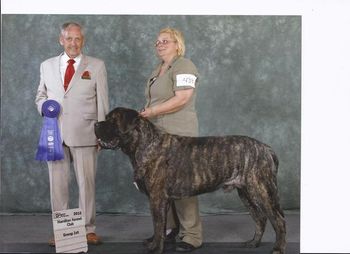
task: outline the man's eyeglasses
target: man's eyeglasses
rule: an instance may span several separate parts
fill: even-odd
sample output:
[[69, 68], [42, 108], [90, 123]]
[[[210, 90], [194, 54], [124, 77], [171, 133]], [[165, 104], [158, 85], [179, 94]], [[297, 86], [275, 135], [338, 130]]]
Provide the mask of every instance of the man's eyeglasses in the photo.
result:
[[166, 40], [157, 40], [154, 44], [155, 47], [157, 47], [161, 45], [166, 45], [170, 43], [171, 42], [177, 42], [175, 41], [168, 40], [164, 39]]

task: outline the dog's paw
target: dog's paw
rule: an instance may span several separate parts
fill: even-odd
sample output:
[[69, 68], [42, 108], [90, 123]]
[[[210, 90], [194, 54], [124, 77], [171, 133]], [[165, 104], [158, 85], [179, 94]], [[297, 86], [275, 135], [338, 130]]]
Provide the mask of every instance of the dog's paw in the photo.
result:
[[260, 241], [258, 241], [253, 239], [253, 240], [248, 241], [244, 243], [244, 247], [249, 248], [256, 248], [260, 245]]
[[284, 254], [285, 252], [284, 251], [280, 249], [274, 248], [271, 253], [274, 254]]
[[156, 243], [156, 241], [144, 241], [144, 245], [145, 244], [147, 248], [149, 253], [158, 254], [159, 254], [163, 252], [163, 247]]
[[143, 242], [146, 247], [149, 251], [152, 251], [156, 249], [157, 247], [156, 243], [153, 241], [145, 241]]
[[147, 246], [149, 244], [153, 241], [153, 237], [153, 236], [146, 239], [143, 240], [143, 245]]

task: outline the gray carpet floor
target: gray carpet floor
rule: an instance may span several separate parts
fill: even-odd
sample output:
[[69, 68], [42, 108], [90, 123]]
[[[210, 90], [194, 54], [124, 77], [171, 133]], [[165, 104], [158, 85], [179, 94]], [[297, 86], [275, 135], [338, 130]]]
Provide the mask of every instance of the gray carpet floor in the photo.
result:
[[[248, 214], [229, 214], [227, 215], [203, 215], [202, 217], [204, 243], [202, 247], [192, 253], [200, 254], [218, 253], [222, 254], [229, 253], [233, 254], [237, 253], [248, 253], [255, 254], [270, 253], [273, 246], [275, 235], [270, 223], [268, 225], [261, 244], [258, 248], [250, 249], [242, 247], [242, 243], [252, 238], [254, 233], [254, 223]], [[142, 244], [142, 240], [149, 237], [153, 234], [151, 216], [122, 215], [98, 214], [97, 219], [97, 224], [96, 233], [103, 239], [103, 244], [96, 246], [89, 246], [88, 253], [115, 254], [148, 253]], [[50, 214], [2, 214], [0, 217], [0, 253], [55, 253], [55, 248], [49, 247], [47, 243], [48, 239], [53, 236], [52, 229], [52, 222]], [[286, 254], [293, 254], [300, 253], [299, 249], [300, 235], [300, 217], [298, 212], [286, 212], [287, 232], [287, 245]], [[176, 253], [171, 245], [164, 253]]]

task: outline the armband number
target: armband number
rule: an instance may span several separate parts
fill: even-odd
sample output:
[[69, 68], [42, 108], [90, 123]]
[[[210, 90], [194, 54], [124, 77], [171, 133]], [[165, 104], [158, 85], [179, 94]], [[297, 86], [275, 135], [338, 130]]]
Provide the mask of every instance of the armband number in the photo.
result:
[[188, 86], [195, 88], [195, 82], [197, 78], [195, 75], [189, 74], [180, 74], [176, 75], [176, 85], [177, 87]]

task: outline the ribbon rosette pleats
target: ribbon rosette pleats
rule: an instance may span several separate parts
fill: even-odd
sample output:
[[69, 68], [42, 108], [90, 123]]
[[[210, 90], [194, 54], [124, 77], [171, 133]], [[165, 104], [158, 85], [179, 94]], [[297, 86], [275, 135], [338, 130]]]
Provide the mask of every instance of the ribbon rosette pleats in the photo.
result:
[[58, 125], [58, 121], [57, 119], [60, 112], [60, 106], [58, 102], [54, 100], [48, 100], [43, 103], [42, 107], [43, 119], [43, 123], [40, 136], [39, 143], [36, 155], [36, 160], [45, 161], [53, 161], [60, 160], [64, 158], [62, 142], [60, 135], [60, 131]]

